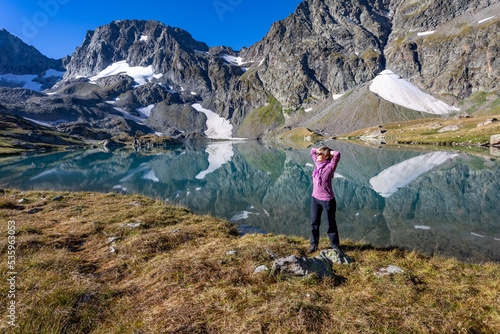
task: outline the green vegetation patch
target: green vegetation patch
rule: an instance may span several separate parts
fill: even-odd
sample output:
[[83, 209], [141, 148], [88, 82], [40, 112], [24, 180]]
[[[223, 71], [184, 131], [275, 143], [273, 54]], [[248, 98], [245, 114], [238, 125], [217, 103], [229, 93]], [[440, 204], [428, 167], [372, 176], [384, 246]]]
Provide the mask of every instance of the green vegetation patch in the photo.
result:
[[380, 54], [376, 52], [372, 49], [366, 49], [361, 56], [362, 59], [377, 59], [380, 55]]
[[278, 100], [274, 96], [270, 95], [268, 99], [269, 104], [255, 109], [248, 114], [243, 121], [240, 132], [244, 134], [253, 133], [258, 133], [284, 125], [285, 119], [283, 114], [282, 107]]

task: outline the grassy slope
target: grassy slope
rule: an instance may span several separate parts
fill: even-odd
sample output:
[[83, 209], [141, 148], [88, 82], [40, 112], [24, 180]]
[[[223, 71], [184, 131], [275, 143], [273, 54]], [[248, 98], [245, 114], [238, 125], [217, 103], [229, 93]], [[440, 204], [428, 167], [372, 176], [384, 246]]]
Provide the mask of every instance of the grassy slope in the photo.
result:
[[[382, 136], [386, 139], [392, 140], [403, 143], [421, 143], [426, 144], [439, 143], [448, 144], [455, 143], [469, 145], [484, 145], [489, 143], [491, 135], [500, 134], [500, 122], [495, 122], [478, 128], [478, 124], [494, 117], [500, 120], [500, 115], [495, 116], [476, 116], [468, 118], [450, 119], [431, 118], [404, 122], [396, 122], [385, 124], [380, 127], [372, 127], [341, 135], [339, 137], [357, 138], [369, 135], [375, 131], [380, 130], [387, 130]], [[456, 125], [460, 128], [455, 131], [438, 132], [439, 130], [448, 125]]]
[[[281, 256], [291, 255], [304, 256], [309, 242], [301, 238], [278, 235], [246, 235], [240, 238], [231, 223], [210, 217], [194, 215], [184, 208], [168, 207], [164, 203], [141, 196], [91, 193], [64, 193], [61, 201], [50, 200], [59, 193], [46, 191], [21, 192], [7, 189], [0, 197], [0, 212], [2, 228], [0, 269], [7, 273], [7, 220], [16, 221], [17, 323], [16, 333], [272, 333], [364, 333], [373, 332], [388, 333], [500, 332], [500, 270], [497, 264], [472, 265], [435, 257], [427, 258], [417, 253], [396, 249], [377, 249], [370, 246], [343, 241], [346, 252], [356, 262], [348, 266], [335, 266], [336, 274], [347, 279], [278, 277], [268, 273], [253, 274], [254, 269], [261, 264], [271, 267], [273, 260], [266, 254], [266, 248]], [[404, 274], [377, 278], [373, 272], [391, 263], [405, 270]], [[5, 311], [7, 286], [3, 283], [0, 304]], [[136, 229], [122, 224], [141, 223]], [[229, 250], [237, 251], [237, 255], [226, 255]], [[32, 209], [42, 209], [35, 213], [26, 213]], [[119, 237], [110, 244], [109, 237]], [[28, 200], [19, 205], [20, 197]], [[1, 322], [0, 327], [6, 328], [6, 322]]]
[[0, 113], [0, 155], [5, 154], [12, 154], [43, 149], [63, 149], [68, 146], [78, 145], [79, 146], [87, 146], [84, 142], [70, 136], [43, 126], [39, 126], [33, 123], [18, 117], [7, 115]]

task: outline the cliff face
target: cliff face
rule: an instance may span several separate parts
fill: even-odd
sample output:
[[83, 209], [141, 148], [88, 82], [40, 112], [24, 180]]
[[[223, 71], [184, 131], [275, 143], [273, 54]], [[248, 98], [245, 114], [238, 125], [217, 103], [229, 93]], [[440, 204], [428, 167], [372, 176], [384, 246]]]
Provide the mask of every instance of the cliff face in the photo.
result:
[[304, 107], [312, 106], [332, 94], [342, 93], [375, 77], [385, 66], [383, 51], [391, 31], [391, 20], [385, 11], [386, 1], [341, 1], [314, 0], [301, 2], [294, 14], [281, 21], [274, 23], [264, 39], [247, 49], [242, 50], [241, 56], [257, 63], [256, 70], [266, 89], [281, 102], [285, 109], [295, 110]]
[[43, 55], [35, 48], [24, 43], [22, 40], [6, 31], [5, 29], [0, 29], [0, 74], [12, 74], [19, 75], [32, 74], [43, 75], [47, 70], [51, 69], [63, 71], [62, 61], [49, 58]]
[[500, 6], [499, 2], [488, 0], [462, 0], [450, 2], [442, 1], [419, 1], [405, 0], [394, 2], [391, 7], [393, 14], [392, 29], [385, 52], [388, 68], [406, 78], [410, 78], [423, 89], [451, 102], [464, 99], [479, 91], [487, 92], [498, 91], [498, 81], [500, 70], [498, 55], [500, 50], [499, 21]]
[[188, 32], [181, 29], [171, 27], [155, 21], [124, 20], [113, 22], [107, 25], [99, 27], [94, 31], [89, 31], [81, 46], [76, 49], [67, 66], [67, 72], [64, 78], [72, 78], [80, 76], [92, 77], [112, 64], [123, 60], [132, 67], [138, 66], [142, 67], [153, 66], [155, 74], [162, 74], [162, 82], [180, 91], [181, 87], [186, 90], [193, 91], [203, 95], [210, 91], [210, 86], [207, 74], [207, 61], [205, 55], [209, 47], [204, 43], [195, 41]]
[[[255, 61], [251, 69], [259, 79], [264, 90], [275, 97], [281, 103], [286, 119], [286, 126], [305, 126], [314, 131], [326, 134], [338, 134], [369, 126], [400, 120], [408, 120], [429, 116], [385, 101], [367, 89], [374, 77], [384, 69], [390, 69], [429, 94], [452, 105], [457, 105], [477, 92], [488, 93], [490, 101], [498, 99], [498, 84], [500, 76], [498, 60], [499, 46], [500, 4], [488, 0], [462, 1], [457, 2], [400, 0], [394, 1], [364, 1], [312, 0], [300, 4], [294, 14], [283, 20], [275, 23], [263, 40], [240, 52], [243, 58]], [[341, 100], [334, 100], [335, 94], [346, 94]], [[306, 115], [300, 110], [314, 109]]]

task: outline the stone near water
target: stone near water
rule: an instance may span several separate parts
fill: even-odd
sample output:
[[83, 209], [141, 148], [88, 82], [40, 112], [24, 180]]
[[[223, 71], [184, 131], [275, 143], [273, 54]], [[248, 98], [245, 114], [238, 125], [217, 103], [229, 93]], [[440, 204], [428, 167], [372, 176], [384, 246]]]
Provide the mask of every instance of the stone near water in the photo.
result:
[[496, 156], [500, 157], [500, 149], [496, 147], [492, 146], [490, 146], [490, 155], [495, 156]]
[[500, 146], [500, 134], [495, 134], [497, 135], [492, 135], [490, 138], [490, 146]]
[[332, 276], [333, 274], [332, 264], [348, 264], [354, 262], [347, 255], [340, 250], [322, 250], [318, 256], [314, 257], [298, 257], [294, 255], [290, 255], [289, 257], [277, 259], [274, 263], [272, 269], [274, 273], [281, 274], [287, 274], [295, 276], [306, 276], [315, 273], [321, 276]]

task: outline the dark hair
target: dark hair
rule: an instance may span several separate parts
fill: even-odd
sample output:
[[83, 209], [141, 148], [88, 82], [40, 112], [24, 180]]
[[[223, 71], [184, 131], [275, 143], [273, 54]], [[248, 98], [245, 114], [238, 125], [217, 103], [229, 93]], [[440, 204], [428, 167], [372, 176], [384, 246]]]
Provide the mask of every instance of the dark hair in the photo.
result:
[[331, 149], [328, 147], [324, 146], [317, 149], [317, 155], [318, 153], [320, 154], [326, 158], [329, 159], [330, 157], [330, 153]]

